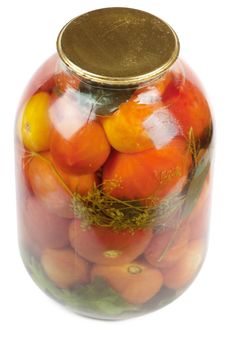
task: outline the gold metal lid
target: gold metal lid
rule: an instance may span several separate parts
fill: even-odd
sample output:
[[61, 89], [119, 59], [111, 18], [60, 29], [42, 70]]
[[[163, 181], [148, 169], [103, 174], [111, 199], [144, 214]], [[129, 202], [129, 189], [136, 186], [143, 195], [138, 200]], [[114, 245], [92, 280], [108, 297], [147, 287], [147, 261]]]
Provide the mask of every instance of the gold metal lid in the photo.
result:
[[179, 41], [177, 36], [173, 29], [165, 22], [149, 13], [139, 10], [128, 8], [120, 8], [105, 8], [86, 13], [73, 19], [65, 25], [59, 34], [57, 41], [57, 48], [59, 56], [68, 68], [85, 80], [105, 85], [118, 86], [131, 86], [140, 84], [156, 78], [162, 74], [174, 63], [178, 56], [179, 52]]

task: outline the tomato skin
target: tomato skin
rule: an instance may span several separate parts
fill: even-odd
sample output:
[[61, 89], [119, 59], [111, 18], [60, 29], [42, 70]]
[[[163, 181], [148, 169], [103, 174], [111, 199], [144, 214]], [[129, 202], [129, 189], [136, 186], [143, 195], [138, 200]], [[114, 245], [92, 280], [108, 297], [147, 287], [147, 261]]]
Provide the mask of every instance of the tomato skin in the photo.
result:
[[142, 254], [153, 236], [151, 229], [143, 229], [132, 232], [126, 230], [118, 231], [114, 231], [111, 229], [94, 226], [88, 227], [86, 229], [81, 227], [80, 221], [76, 220], [70, 225], [69, 236], [71, 245], [79, 255], [92, 262], [104, 265], [115, 265], [130, 262]]
[[192, 127], [195, 137], [201, 138], [204, 132], [207, 128], [211, 127], [211, 114], [210, 109], [206, 100], [199, 87], [190, 81], [191, 80], [186, 79], [184, 83], [179, 90], [179, 94], [173, 97], [173, 94], [165, 93], [163, 100], [164, 103], [167, 104], [169, 109], [178, 122], [181, 127], [183, 134], [188, 138], [190, 129]]
[[164, 138], [168, 143], [175, 136], [184, 135], [176, 118], [169, 109], [169, 104], [163, 103], [166, 99], [162, 95], [172, 92], [172, 97], [174, 101], [177, 96], [182, 85], [182, 76], [173, 72], [168, 72], [159, 80], [148, 86], [137, 89], [126, 103], [122, 103], [116, 112], [109, 116], [99, 119], [104, 127], [107, 136], [110, 143], [115, 150], [124, 153], [132, 153], [141, 152], [153, 148], [160, 148], [161, 141], [165, 145]]
[[[180, 73], [176, 73], [172, 71], [169, 71], [163, 75], [160, 79], [149, 85], [138, 89], [134, 92], [130, 100], [134, 101], [142, 105], [152, 105], [156, 103], [161, 102], [163, 99], [164, 93], [165, 95], [172, 85], [175, 89], [179, 90], [180, 87], [182, 83], [182, 77]], [[174, 93], [173, 96], [174, 98]]]
[[37, 152], [44, 151], [48, 150], [50, 146], [50, 139], [52, 127], [49, 116], [50, 96], [47, 92], [38, 92], [37, 94], [33, 95], [30, 99], [26, 104], [22, 112], [21, 127], [21, 137], [24, 145], [28, 150]]
[[154, 147], [154, 144], [144, 125], [144, 121], [151, 117], [162, 105], [160, 104], [149, 105], [149, 106], [137, 104], [136, 102], [132, 101], [128, 101], [127, 103], [123, 103], [119, 108], [113, 115], [100, 118], [100, 120], [103, 126], [108, 139], [110, 143], [113, 148], [120, 152], [129, 153], [141, 152]]
[[39, 252], [47, 248], [62, 248], [69, 245], [68, 233], [68, 229], [70, 221], [66, 219], [57, 216], [48, 211], [35, 197], [29, 197], [26, 202], [23, 214], [23, 220], [24, 222], [22, 231], [26, 231], [25, 235], [29, 240], [29, 247], [31, 243], [32, 249], [36, 247]]
[[56, 166], [49, 152], [44, 152], [37, 155], [31, 156], [31, 160], [27, 160], [27, 166], [25, 170], [25, 174], [27, 177], [30, 187], [39, 200], [52, 212], [59, 216], [69, 218], [73, 218], [73, 212], [71, 207], [72, 194], [77, 193], [81, 195], [85, 195], [92, 190], [95, 185], [99, 183], [97, 177], [94, 173], [83, 175], [74, 175], [66, 173]]
[[[147, 261], [152, 265], [158, 268], [164, 268], [172, 266], [177, 261], [181, 258], [185, 251], [188, 243], [191, 232], [190, 228], [187, 224], [185, 227], [180, 227], [176, 232], [176, 229], [168, 229], [161, 233], [157, 234], [155, 233], [154, 237], [149, 245], [146, 250], [144, 255]], [[168, 246], [169, 244], [169, 248], [160, 261], [160, 258]]]
[[85, 124], [81, 129], [76, 132], [68, 139], [62, 136], [58, 131], [54, 130], [51, 141], [51, 154], [58, 166], [65, 171], [80, 175], [97, 171], [101, 167], [108, 157], [110, 152], [110, 146], [108, 142], [103, 129], [102, 126], [95, 121], [93, 121]]
[[71, 194], [65, 185], [56, 173], [50, 162], [48, 158], [48, 152], [38, 156], [34, 156], [30, 162], [28, 169], [28, 174], [30, 185], [33, 191], [36, 196], [47, 209], [51, 212], [59, 216], [67, 218], [73, 218], [73, 212], [71, 206]]
[[49, 278], [60, 288], [68, 288], [72, 287], [76, 284], [83, 284], [88, 283], [89, 279], [89, 266], [87, 262], [83, 259], [77, 256], [72, 249], [63, 249], [59, 250], [51, 249], [46, 249], [43, 253], [41, 258], [41, 262], [44, 269]]
[[211, 114], [210, 109], [204, 95], [200, 82], [190, 68], [182, 62], [182, 70], [179, 68], [177, 72], [173, 71], [168, 72], [155, 83], [137, 90], [133, 95], [131, 99], [147, 107], [155, 103], [160, 103], [170, 111], [174, 118], [180, 126], [181, 132], [185, 137], [188, 137], [190, 128], [193, 128], [194, 134], [196, 137], [200, 138], [205, 130], [211, 126]]
[[129, 264], [120, 265], [116, 266], [108, 266], [94, 265], [91, 274], [92, 280], [96, 277], [101, 277], [105, 279], [110, 285], [114, 289], [128, 302], [134, 304], [143, 304], [157, 294], [161, 288], [163, 283], [163, 279], [162, 275], [159, 270], [153, 268], [147, 264], [135, 261]]
[[152, 196], [162, 198], [177, 186], [182, 186], [186, 180], [191, 163], [191, 156], [187, 153], [186, 146], [186, 142], [181, 138], [179, 138], [174, 140], [169, 144], [159, 150], [153, 149], [147, 151], [131, 154], [113, 152], [108, 160], [105, 164], [103, 170], [103, 190], [115, 197], [123, 199], [140, 199]]
[[169, 288], [174, 289], [178, 289], [186, 287], [195, 277], [199, 270], [203, 261], [205, 253], [206, 245], [206, 241], [203, 239], [199, 239], [190, 241], [186, 250], [182, 257], [170, 268], [161, 270], [163, 274], [164, 280], [164, 285]]
[[81, 195], [85, 195], [93, 189], [95, 185], [96, 185], [100, 182], [99, 181], [95, 173], [93, 173], [82, 175], [73, 175], [69, 173], [66, 173], [60, 169], [58, 170], [62, 177], [65, 183], [73, 193], [77, 193]]

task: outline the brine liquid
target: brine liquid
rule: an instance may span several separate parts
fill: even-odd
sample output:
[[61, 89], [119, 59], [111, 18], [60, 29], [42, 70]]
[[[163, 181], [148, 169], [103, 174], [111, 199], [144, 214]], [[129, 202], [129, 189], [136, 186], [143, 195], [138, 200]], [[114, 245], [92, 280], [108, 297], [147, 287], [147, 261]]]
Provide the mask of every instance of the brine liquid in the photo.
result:
[[206, 251], [210, 201], [212, 136], [212, 121], [208, 105], [201, 90], [189, 69], [180, 63], [169, 71], [159, 80], [136, 89], [109, 89], [88, 85], [69, 72], [58, 69], [58, 58], [54, 56], [44, 64], [30, 83], [23, 98], [16, 124], [16, 168], [17, 172], [19, 241], [23, 260], [34, 281], [50, 296], [74, 311], [92, 317], [111, 319], [125, 318], [152, 311], [169, 303], [184, 291], [196, 276], [203, 262]]

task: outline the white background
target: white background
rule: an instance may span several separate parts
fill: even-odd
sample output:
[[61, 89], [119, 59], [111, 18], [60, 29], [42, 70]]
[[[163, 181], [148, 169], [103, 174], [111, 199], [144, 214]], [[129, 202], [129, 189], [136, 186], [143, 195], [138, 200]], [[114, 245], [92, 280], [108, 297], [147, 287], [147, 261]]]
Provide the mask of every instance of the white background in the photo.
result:
[[[1, 215], [0, 246], [0, 350], [15, 349], [33, 350], [62, 349], [93, 349], [97, 350], [144, 349], [225, 349], [233, 349], [232, 324], [233, 302], [233, 231], [232, 225], [233, 211], [233, 106], [233, 26], [231, 0], [212, 1], [206, 0], [178, 0], [90, 1], [67, 0], [63, 1], [43, 0], [38, 1], [28, 0], [9, 0], [0, 2], [0, 158], [0, 211]], [[74, 315], [48, 299], [33, 283], [22, 265], [18, 252], [15, 207], [14, 163], [13, 142], [13, 128], [15, 113], [22, 91], [32, 74], [43, 61], [55, 51], [55, 43], [58, 32], [65, 23], [75, 16], [92, 9], [107, 6], [125, 6], [138, 8], [154, 13], [171, 24], [178, 33], [181, 43], [181, 56], [192, 66], [203, 82], [214, 112], [217, 131], [214, 188], [211, 227], [211, 236], [208, 256], [200, 274], [189, 290], [179, 299], [160, 311], [138, 318], [125, 321], [108, 322], [92, 320]]]

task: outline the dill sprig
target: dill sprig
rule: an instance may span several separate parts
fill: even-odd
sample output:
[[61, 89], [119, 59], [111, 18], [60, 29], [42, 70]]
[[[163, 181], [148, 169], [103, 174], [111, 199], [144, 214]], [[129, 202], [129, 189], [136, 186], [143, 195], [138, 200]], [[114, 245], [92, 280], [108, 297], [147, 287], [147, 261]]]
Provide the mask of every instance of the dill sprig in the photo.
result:
[[[101, 185], [98, 185], [90, 192], [83, 196], [77, 193], [73, 194], [72, 203], [73, 209], [76, 217], [82, 221], [83, 226], [95, 225], [116, 230], [129, 230], [133, 233], [137, 229], [141, 229], [161, 224], [166, 221], [172, 213], [174, 213], [178, 208], [182, 206], [184, 202], [184, 198], [181, 194], [175, 193], [161, 200], [149, 197], [145, 199], [129, 200], [124, 200], [116, 198], [104, 192]], [[148, 203], [151, 201], [152, 205], [145, 205], [142, 203]]]
[[197, 167], [198, 163], [198, 155], [201, 147], [200, 146], [200, 140], [195, 137], [193, 127], [190, 127], [188, 135], [188, 150], [192, 156], [192, 157], [194, 164], [195, 168]]
[[[158, 225], [163, 225], [178, 208], [181, 208], [184, 202], [184, 195], [177, 193], [169, 195], [162, 199], [154, 196], [133, 200], [125, 200], [114, 197], [103, 191], [102, 184], [96, 185], [86, 194], [72, 193], [57, 169], [51, 161], [42, 154], [34, 152], [29, 152], [26, 156], [29, 163], [33, 157], [38, 157], [49, 165], [51, 170], [70, 195], [72, 209], [76, 217], [81, 220], [82, 227], [86, 227], [92, 225], [108, 228], [118, 231], [127, 230], [133, 232], [138, 229], [143, 229], [149, 227], [154, 227]], [[109, 180], [108, 187], [113, 189], [120, 184], [114, 180]]]

